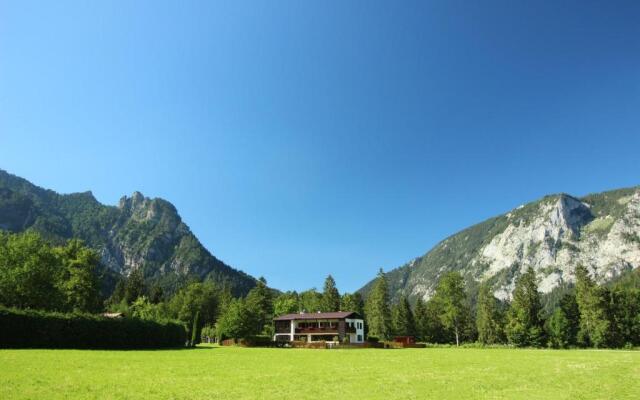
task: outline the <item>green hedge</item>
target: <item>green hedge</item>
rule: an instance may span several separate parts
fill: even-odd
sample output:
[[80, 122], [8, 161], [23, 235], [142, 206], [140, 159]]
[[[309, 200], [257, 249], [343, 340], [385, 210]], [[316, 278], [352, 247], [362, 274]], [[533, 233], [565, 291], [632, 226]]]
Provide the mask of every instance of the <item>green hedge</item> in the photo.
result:
[[119, 318], [115, 319], [92, 315], [51, 313], [40, 311], [11, 309], [0, 307], [0, 348], [67, 348], [90, 349], [140, 349], [181, 347], [185, 345], [186, 339], [186, 331], [182, 324], [171, 322], [162, 323], [144, 320], [127, 318]]

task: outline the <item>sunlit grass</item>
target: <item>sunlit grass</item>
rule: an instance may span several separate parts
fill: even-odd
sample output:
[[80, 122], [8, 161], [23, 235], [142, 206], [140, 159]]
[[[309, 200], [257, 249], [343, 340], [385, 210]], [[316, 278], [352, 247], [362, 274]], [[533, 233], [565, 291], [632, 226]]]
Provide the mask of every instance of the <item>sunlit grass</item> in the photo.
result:
[[0, 350], [0, 399], [294, 399], [611, 399], [640, 399], [640, 352], [626, 351], [570, 351], [487, 349], [419, 349], [385, 350], [375, 349], [345, 350], [272, 349], [203, 347], [191, 350], [133, 351], [29, 350]]

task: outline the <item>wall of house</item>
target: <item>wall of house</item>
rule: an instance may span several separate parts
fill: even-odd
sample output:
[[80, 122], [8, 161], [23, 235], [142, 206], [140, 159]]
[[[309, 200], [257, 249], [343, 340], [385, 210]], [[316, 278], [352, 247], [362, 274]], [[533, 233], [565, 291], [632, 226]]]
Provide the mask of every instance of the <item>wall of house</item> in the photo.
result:
[[354, 333], [350, 333], [350, 342], [353, 343], [363, 343], [364, 341], [364, 321], [361, 319], [345, 319], [346, 324], [352, 323], [356, 328], [356, 332]]

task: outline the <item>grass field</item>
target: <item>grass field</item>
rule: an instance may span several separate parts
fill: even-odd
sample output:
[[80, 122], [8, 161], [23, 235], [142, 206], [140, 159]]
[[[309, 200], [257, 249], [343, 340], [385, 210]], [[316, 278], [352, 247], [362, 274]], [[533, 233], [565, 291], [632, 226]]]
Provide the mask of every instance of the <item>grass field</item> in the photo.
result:
[[297, 399], [362, 399], [618, 399], [640, 399], [640, 352], [626, 351], [567, 351], [488, 349], [318, 350], [202, 347], [188, 350], [139, 351], [23, 350], [0, 350], [0, 399]]

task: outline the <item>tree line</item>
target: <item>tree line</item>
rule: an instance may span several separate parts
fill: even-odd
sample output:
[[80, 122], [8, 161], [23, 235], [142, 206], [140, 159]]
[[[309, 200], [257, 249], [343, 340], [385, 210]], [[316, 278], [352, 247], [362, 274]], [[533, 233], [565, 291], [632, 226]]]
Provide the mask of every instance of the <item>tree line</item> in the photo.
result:
[[412, 308], [407, 298], [403, 298], [396, 304], [389, 306], [387, 283], [384, 274], [380, 272], [367, 301], [366, 316], [370, 335], [388, 339], [395, 335], [405, 335], [416, 336], [419, 340], [432, 343], [447, 343], [478, 342], [484, 345], [507, 344], [518, 347], [548, 347], [558, 348], [581, 347], [612, 348], [640, 345], [640, 272], [635, 270], [631, 279], [610, 286], [598, 285], [582, 265], [576, 268], [576, 281], [574, 289], [562, 297], [550, 316], [545, 316], [534, 270], [530, 268], [518, 278], [510, 302], [502, 302], [494, 296], [488, 283], [481, 284], [475, 304], [469, 298], [462, 275], [457, 272], [450, 272], [441, 278], [432, 297], [426, 302], [419, 298]]
[[139, 319], [161, 322], [178, 320], [185, 326], [190, 344], [195, 345], [204, 337], [221, 339], [232, 338], [237, 339], [261, 335], [270, 337], [274, 334], [273, 317], [290, 313], [326, 311], [353, 311], [363, 315], [368, 336], [385, 340], [398, 336], [414, 336], [423, 342], [456, 344], [478, 342], [486, 345], [505, 344], [521, 347], [619, 347], [640, 345], [640, 271], [634, 271], [635, 280], [629, 280], [610, 286], [597, 285], [584, 267], [577, 267], [575, 288], [561, 298], [549, 316], [544, 314], [534, 270], [529, 269], [518, 278], [510, 302], [498, 300], [487, 283], [481, 284], [476, 298], [472, 299], [461, 274], [454, 272], [443, 275], [428, 302], [418, 298], [412, 306], [406, 297], [391, 305], [386, 277], [381, 269], [365, 302], [359, 292], [339, 294], [334, 278], [330, 274], [325, 280], [323, 290], [291, 291], [280, 293], [268, 288], [266, 280], [261, 277], [245, 297], [234, 297], [229, 285], [209, 281], [190, 281], [170, 297], [157, 285], [146, 286], [142, 268], [137, 269], [119, 281], [107, 301], [100, 296], [99, 256], [80, 241], [72, 240], [61, 246], [50, 245], [36, 233], [9, 234], [0, 232], [0, 304], [9, 307], [50, 311], [95, 313], [103, 311], [120, 312]]

